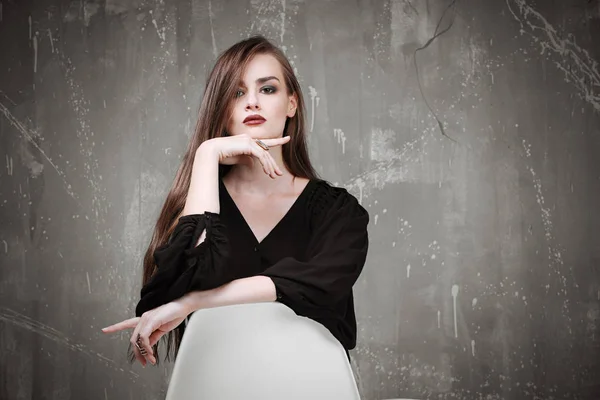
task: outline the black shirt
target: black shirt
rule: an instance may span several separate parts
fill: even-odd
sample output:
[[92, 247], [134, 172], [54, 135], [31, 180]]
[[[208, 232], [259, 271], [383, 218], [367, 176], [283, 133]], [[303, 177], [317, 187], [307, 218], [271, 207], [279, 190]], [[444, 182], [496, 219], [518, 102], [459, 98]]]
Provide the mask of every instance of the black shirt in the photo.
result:
[[[274, 283], [278, 301], [292, 309], [298, 315], [310, 318], [322, 324], [337, 338], [346, 350], [353, 349], [356, 344], [356, 323], [352, 288], [364, 266], [368, 248], [368, 214], [355, 197], [342, 188], [335, 187], [322, 180], [311, 180], [286, 214], [267, 236], [259, 243], [220, 179], [220, 214], [210, 213], [186, 215], [180, 218], [168, 242], [155, 250], [154, 257], [158, 270], [141, 291], [141, 299], [136, 308], [137, 315], [174, 300], [193, 290], [210, 290], [237, 279], [258, 275], [269, 276]], [[199, 246], [193, 247], [206, 228], [206, 238]]]

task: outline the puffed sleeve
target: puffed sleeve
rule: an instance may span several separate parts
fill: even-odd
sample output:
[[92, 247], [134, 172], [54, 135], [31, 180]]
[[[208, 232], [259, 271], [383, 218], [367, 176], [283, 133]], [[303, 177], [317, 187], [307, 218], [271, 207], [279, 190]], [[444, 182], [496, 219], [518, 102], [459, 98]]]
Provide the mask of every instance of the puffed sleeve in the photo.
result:
[[365, 264], [369, 242], [367, 228], [369, 217], [368, 213], [360, 204], [357, 199], [344, 189], [327, 185], [319, 189], [319, 193], [312, 202], [311, 233], [306, 257], [302, 260], [290, 257], [284, 258], [260, 274], [271, 278], [275, 284], [278, 301], [293, 309], [297, 314], [315, 318], [340, 318], [340, 310], [345, 308], [340, 304], [348, 300], [352, 287], [357, 280]]
[[[141, 298], [136, 307], [136, 316], [140, 316], [147, 311], [174, 300], [193, 290], [203, 289], [206, 285], [206, 281], [217, 274], [229, 252], [229, 244], [219, 214], [208, 212], [201, 214], [193, 214], [180, 217], [168, 243], [157, 248], [153, 254], [157, 270], [150, 280], [141, 288]], [[199, 245], [195, 246], [202, 234], [206, 230], [205, 240]]]

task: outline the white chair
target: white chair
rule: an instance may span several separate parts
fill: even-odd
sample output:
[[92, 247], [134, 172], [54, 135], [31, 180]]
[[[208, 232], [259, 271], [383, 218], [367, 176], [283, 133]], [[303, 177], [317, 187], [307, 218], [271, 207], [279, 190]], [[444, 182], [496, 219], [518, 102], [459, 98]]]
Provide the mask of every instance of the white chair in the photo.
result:
[[197, 311], [189, 319], [177, 358], [167, 392], [166, 400], [240, 400], [244, 399], [285, 400], [360, 400], [354, 376], [346, 354], [342, 346], [324, 326], [310, 319], [297, 316], [289, 307], [277, 302], [229, 306]]

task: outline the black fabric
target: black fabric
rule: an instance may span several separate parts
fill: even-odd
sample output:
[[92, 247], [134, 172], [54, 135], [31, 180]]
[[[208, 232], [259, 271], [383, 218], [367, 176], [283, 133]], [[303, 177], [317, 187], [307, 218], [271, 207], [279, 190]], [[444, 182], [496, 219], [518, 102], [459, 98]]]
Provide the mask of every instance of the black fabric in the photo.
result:
[[[289, 307], [299, 315], [313, 319], [329, 329], [347, 350], [355, 348], [357, 332], [352, 288], [364, 266], [368, 248], [368, 213], [352, 195], [342, 188], [335, 187], [322, 180], [311, 180], [287, 213], [266, 237], [259, 243], [222, 182], [220, 180], [220, 214], [210, 213], [189, 215], [180, 218], [169, 243], [157, 249], [154, 255], [158, 270], [150, 281], [142, 288], [141, 299], [136, 308], [137, 315], [180, 297], [191, 290], [208, 290], [240, 278], [261, 275], [270, 277], [274, 282], [278, 301]], [[204, 229], [207, 233], [206, 241], [194, 247]]]
[[[141, 298], [136, 307], [136, 316], [141, 316], [144, 312], [155, 308], [181, 297], [191, 290], [201, 290], [204, 282], [204, 277], [218, 275], [217, 266], [224, 265], [229, 254], [229, 244], [224, 234], [224, 227], [220, 220], [220, 214], [207, 212], [203, 214], [197, 214], [184, 216], [180, 218], [168, 243], [156, 249], [154, 253], [154, 259], [157, 266], [157, 271], [141, 291]], [[205, 228], [207, 232], [205, 240], [198, 246], [194, 248]]]

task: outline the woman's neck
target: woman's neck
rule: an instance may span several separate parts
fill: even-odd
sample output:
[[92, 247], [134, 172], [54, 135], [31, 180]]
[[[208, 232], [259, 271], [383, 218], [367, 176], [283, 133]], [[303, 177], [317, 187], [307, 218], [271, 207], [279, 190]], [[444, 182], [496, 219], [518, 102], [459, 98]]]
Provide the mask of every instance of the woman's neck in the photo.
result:
[[291, 190], [294, 184], [294, 175], [286, 169], [282, 159], [280, 147], [269, 150], [272, 156], [283, 173], [283, 176], [278, 176], [274, 180], [264, 172], [261, 162], [255, 158], [251, 158], [252, 162], [233, 165], [230, 170], [223, 179], [226, 182], [229, 189], [237, 193], [250, 194], [268, 194]]

